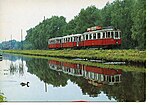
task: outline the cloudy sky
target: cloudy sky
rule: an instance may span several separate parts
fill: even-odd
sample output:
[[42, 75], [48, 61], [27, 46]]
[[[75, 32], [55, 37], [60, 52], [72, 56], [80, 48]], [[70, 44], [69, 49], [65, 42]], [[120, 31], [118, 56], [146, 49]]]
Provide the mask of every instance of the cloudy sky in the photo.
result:
[[23, 29], [23, 35], [25, 40], [26, 33], [26, 29], [27, 30], [35, 26], [44, 19], [44, 15], [46, 18], [50, 18], [50, 17], [55, 15], [58, 16], [62, 16], [66, 17], [67, 22], [74, 18], [74, 16], [78, 15], [78, 14], [82, 8], [86, 8], [89, 6], [94, 5], [98, 8], [103, 8], [108, 1], [111, 2], [115, 0], [0, 0], [0, 42], [5, 41], [6, 38], [6, 41], [11, 39], [11, 34], [13, 38], [19, 41], [22, 39], [20, 37], [21, 29]]

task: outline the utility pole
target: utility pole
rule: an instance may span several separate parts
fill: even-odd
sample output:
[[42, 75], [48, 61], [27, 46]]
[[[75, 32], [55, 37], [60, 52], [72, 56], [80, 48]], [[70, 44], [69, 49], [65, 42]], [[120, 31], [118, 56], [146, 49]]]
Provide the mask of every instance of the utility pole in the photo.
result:
[[21, 50], [23, 50], [23, 39], [22, 28], [21, 31]]
[[12, 33], [11, 36], [11, 49], [13, 49], [12, 42]]
[[45, 17], [44, 15], [44, 19], [45, 21]]

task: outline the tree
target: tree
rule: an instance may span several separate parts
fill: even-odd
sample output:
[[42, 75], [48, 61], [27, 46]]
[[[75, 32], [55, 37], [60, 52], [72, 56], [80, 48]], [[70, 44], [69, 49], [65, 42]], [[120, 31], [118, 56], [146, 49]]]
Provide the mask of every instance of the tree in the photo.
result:
[[132, 37], [135, 41], [136, 39], [136, 44], [137, 48], [142, 49], [146, 49], [146, 0], [135, 0], [134, 8], [132, 14], [132, 18], [134, 25], [133, 25], [131, 30], [132, 32]]
[[33, 48], [38, 49], [47, 49], [48, 43], [48, 39], [54, 37], [63, 36], [63, 31], [66, 24], [66, 20], [63, 16], [57, 17], [59, 16], [53, 16], [49, 19], [43, 20], [44, 21], [38, 24], [40, 25], [35, 26], [35, 27], [28, 30], [27, 31], [26, 41], [29, 42], [33, 45]]

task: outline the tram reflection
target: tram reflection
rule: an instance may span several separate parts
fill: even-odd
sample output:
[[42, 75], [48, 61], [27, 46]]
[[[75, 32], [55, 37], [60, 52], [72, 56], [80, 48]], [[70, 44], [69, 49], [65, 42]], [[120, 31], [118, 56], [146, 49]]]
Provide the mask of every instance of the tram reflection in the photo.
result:
[[88, 84], [89, 83], [95, 86], [100, 86], [104, 84], [111, 85], [115, 85], [113, 84], [119, 83], [121, 82], [121, 78], [122, 70], [118, 69], [118, 70], [107, 68], [102, 68], [91, 66], [90, 66], [79, 64], [70, 63], [66, 62], [62, 62], [54, 60], [49, 60], [49, 65], [50, 69], [57, 71], [60, 71], [64, 73], [69, 75], [76, 76], [76, 77], [79, 76], [84, 78], [88, 80]]

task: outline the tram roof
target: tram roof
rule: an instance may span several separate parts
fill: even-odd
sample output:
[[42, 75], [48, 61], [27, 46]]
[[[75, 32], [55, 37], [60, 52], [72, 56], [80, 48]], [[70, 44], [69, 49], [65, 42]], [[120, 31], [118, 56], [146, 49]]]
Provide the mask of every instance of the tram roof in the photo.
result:
[[120, 31], [118, 28], [117, 30], [111, 29], [104, 29], [100, 30], [97, 30], [88, 32], [84, 32], [83, 34], [92, 33], [102, 32], [107, 31]]
[[61, 38], [66, 38], [70, 37], [81, 36], [83, 34], [73, 34], [71, 35], [64, 36]]

